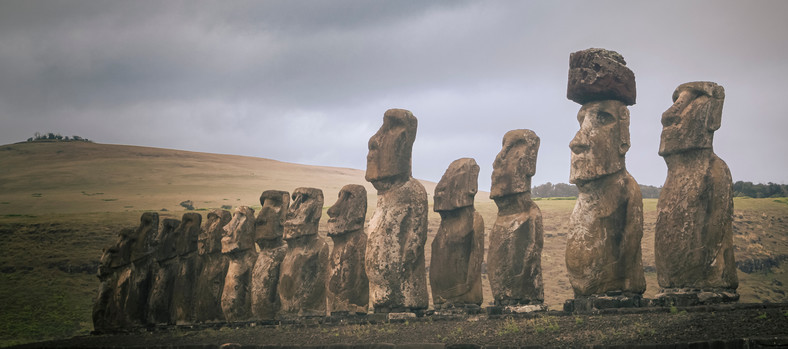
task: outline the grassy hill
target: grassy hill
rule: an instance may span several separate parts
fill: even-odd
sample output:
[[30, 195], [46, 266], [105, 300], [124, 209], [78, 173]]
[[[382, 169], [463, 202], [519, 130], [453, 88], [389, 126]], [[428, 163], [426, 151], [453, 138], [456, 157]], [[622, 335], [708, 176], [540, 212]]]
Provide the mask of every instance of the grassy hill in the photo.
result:
[[[102, 249], [114, 241], [115, 235], [122, 227], [137, 225], [142, 211], [158, 211], [162, 217], [180, 218], [186, 209], [178, 204], [185, 200], [193, 201], [197, 212], [220, 207], [246, 205], [259, 208], [259, 193], [270, 188], [291, 191], [300, 186], [322, 188], [325, 198], [325, 209], [332, 205], [341, 186], [352, 183], [366, 185], [369, 197], [369, 214], [375, 209], [375, 190], [363, 178], [364, 170], [301, 165], [251, 157], [201, 153], [142, 147], [75, 142], [31, 143], [0, 146], [0, 296], [0, 345], [50, 338], [63, 338], [86, 333], [93, 329], [89, 313], [99, 283], [93, 273]], [[788, 200], [736, 198], [734, 224], [736, 258], [746, 272], [739, 271], [741, 302], [788, 302], [784, 286], [788, 281], [784, 260], [788, 259]], [[564, 300], [572, 297], [564, 262], [566, 234], [574, 200], [543, 200], [537, 201], [543, 213], [545, 241], [542, 257], [546, 302], [552, 309], [560, 309]], [[654, 225], [656, 218], [656, 199], [645, 199], [644, 206], [643, 260], [648, 286], [646, 297], [653, 297], [658, 290], [654, 268]], [[484, 218], [488, 234], [498, 210], [485, 192], [476, 196], [476, 208]], [[438, 214], [430, 212], [426, 252], [429, 265], [430, 245], [440, 223]], [[491, 301], [489, 285], [484, 274], [485, 304]], [[431, 199], [435, 183], [423, 182]], [[323, 216], [321, 232], [327, 219]]]

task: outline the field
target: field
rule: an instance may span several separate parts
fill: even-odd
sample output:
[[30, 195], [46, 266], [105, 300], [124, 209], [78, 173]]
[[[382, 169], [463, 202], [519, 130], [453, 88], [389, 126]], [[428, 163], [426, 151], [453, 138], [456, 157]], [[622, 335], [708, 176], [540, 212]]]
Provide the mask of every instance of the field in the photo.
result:
[[[347, 183], [364, 184], [368, 190], [370, 214], [375, 208], [375, 191], [363, 178], [363, 170], [308, 166], [256, 158], [127, 146], [70, 142], [66, 143], [26, 143], [0, 146], [0, 319], [0, 346], [18, 343], [86, 334], [93, 328], [90, 318], [92, 300], [99, 284], [94, 272], [102, 249], [112, 242], [121, 227], [136, 225], [143, 211], [157, 211], [163, 217], [179, 218], [186, 210], [178, 204], [185, 200], [192, 200], [198, 213], [218, 207], [246, 205], [259, 208], [258, 196], [266, 189], [292, 190], [301, 186], [322, 188], [325, 196], [324, 210], [332, 205], [340, 188]], [[739, 270], [741, 303], [788, 302], [783, 284], [788, 283], [784, 260], [788, 259], [788, 200], [735, 198], [734, 239], [736, 257], [741, 266]], [[545, 231], [545, 244], [542, 257], [546, 302], [553, 309], [560, 309], [564, 301], [572, 296], [564, 265], [564, 250], [568, 220], [575, 200], [537, 200], [542, 211]], [[653, 248], [656, 199], [645, 199], [645, 232], [642, 244], [648, 286], [646, 297], [653, 297], [657, 290]], [[484, 218], [488, 232], [495, 219], [496, 207], [484, 192], [477, 194], [476, 207]], [[439, 226], [439, 216], [431, 211], [427, 246], [428, 264], [431, 241]], [[488, 282], [484, 280], [486, 304], [491, 300]], [[431, 198], [435, 183], [423, 182]], [[324, 234], [325, 216], [320, 227]]]

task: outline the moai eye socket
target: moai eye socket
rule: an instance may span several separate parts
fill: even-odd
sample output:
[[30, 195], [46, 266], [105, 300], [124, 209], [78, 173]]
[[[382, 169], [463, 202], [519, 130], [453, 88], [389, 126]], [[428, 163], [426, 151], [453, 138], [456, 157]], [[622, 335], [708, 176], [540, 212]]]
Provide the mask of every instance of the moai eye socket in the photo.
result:
[[599, 111], [596, 115], [596, 122], [600, 125], [607, 125], [612, 123], [615, 121], [615, 117], [609, 113], [603, 111]]

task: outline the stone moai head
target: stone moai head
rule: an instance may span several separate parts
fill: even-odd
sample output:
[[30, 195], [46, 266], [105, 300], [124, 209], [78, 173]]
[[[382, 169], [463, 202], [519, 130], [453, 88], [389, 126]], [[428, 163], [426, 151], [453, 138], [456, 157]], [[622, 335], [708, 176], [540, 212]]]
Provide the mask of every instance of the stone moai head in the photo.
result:
[[246, 206], [239, 206], [234, 211], [231, 219], [229, 223], [223, 227], [224, 233], [221, 241], [222, 245], [222, 253], [230, 253], [238, 251], [244, 251], [255, 248], [254, 245], [255, 225], [254, 210]]
[[444, 211], [449, 211], [468, 206], [473, 206], [475, 196], [478, 191], [478, 177], [480, 168], [473, 158], [462, 158], [456, 160], [451, 163], [435, 188], [433, 209], [437, 212]]
[[198, 240], [198, 251], [201, 255], [217, 253], [221, 252], [222, 248], [223, 227], [231, 221], [232, 215], [228, 211], [220, 209], [215, 209], [208, 213]]
[[302, 187], [295, 189], [292, 195], [292, 201], [288, 209], [284, 229], [284, 239], [288, 240], [310, 235], [317, 235], [319, 222], [322, 215], [322, 209], [324, 201], [322, 190], [315, 188], [306, 188]]
[[361, 185], [350, 184], [344, 186], [339, 192], [337, 201], [328, 209], [327, 213], [329, 217], [328, 224], [328, 235], [332, 236], [339, 235], [348, 232], [363, 230], [367, 208], [367, 193], [365, 187]]
[[154, 212], [146, 212], [141, 215], [140, 224], [136, 231], [135, 231], [131, 241], [132, 246], [131, 249], [131, 257], [133, 261], [135, 261], [149, 254], [153, 244], [153, 240], [158, 233], [159, 219], [158, 213]]
[[178, 232], [177, 252], [179, 255], [183, 255], [197, 251], [199, 237], [201, 230], [201, 226], [202, 216], [198, 213], [190, 212], [184, 214], [178, 228], [179, 234]]
[[526, 129], [509, 130], [504, 136], [502, 142], [502, 149], [494, 160], [493, 167], [490, 198], [494, 199], [508, 195], [527, 192], [531, 191], [531, 178], [535, 173], [538, 150], [540, 143], [540, 139], [533, 131]]
[[577, 115], [580, 129], [570, 143], [571, 159], [570, 183], [581, 184], [619, 171], [625, 168], [625, 155], [630, 146], [628, 105], [634, 105], [636, 98], [636, 86], [633, 72], [628, 68], [622, 56], [616, 52], [603, 49], [592, 48], [571, 54], [567, 98], [583, 105]]
[[157, 244], [156, 251], [156, 259], [160, 261], [169, 259], [175, 257], [178, 239], [178, 233], [177, 229], [180, 224], [180, 220], [169, 218], [165, 218], [162, 222], [158, 237], [154, 240]]
[[272, 190], [268, 190], [261, 193], [260, 202], [262, 207], [256, 218], [256, 228], [255, 239], [258, 243], [262, 240], [271, 240], [281, 238], [284, 230], [284, 223], [286, 219], [288, 209], [290, 202], [290, 195], [287, 191]]
[[417, 128], [417, 120], [410, 111], [402, 109], [390, 109], [385, 112], [383, 124], [376, 134], [371, 137], [368, 144], [367, 166], [365, 179], [373, 184], [377, 190], [384, 190], [393, 183], [406, 180], [411, 176], [411, 165], [412, 147], [415, 140]]
[[134, 234], [134, 230], [130, 228], [123, 228], [119, 233], [116, 242], [109, 248], [105, 252], [109, 267], [114, 268], [120, 267], [129, 264], [131, 261], [131, 239]]
[[725, 96], [724, 88], [713, 82], [690, 82], [679, 85], [672, 95], [673, 105], [664, 112], [661, 119], [663, 127], [659, 151], [659, 155], [664, 156], [695, 149], [703, 149], [712, 148], [713, 134], [721, 125], [722, 110]]
[[574, 184], [582, 183], [615, 173], [625, 168], [625, 155], [630, 146], [629, 125], [629, 110], [622, 102], [615, 100], [589, 102], [583, 105], [578, 113], [577, 118], [580, 125], [580, 129], [569, 145], [572, 152], [571, 157], [570, 182]]

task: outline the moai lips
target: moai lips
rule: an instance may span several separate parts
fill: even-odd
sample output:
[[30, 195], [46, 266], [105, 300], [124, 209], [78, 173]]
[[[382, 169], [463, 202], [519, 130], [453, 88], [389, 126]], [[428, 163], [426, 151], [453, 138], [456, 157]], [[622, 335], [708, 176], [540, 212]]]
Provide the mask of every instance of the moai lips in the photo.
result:
[[367, 207], [367, 192], [363, 186], [351, 184], [343, 187], [339, 192], [337, 201], [327, 211], [330, 218], [328, 222], [328, 235], [333, 239], [333, 247], [329, 260], [328, 296], [327, 305], [330, 313], [367, 313], [369, 300], [369, 284], [365, 268], [365, 257], [367, 237], [363, 230]]
[[[705, 299], [710, 302], [735, 300], [739, 297], [735, 293], [738, 283], [733, 249], [732, 228], [733, 201], [731, 175], [727, 165], [712, 150], [713, 133], [720, 127], [722, 110], [725, 95], [723, 87], [711, 82], [690, 82], [678, 86], [673, 94], [673, 105], [662, 114], [663, 128], [659, 153], [665, 159], [668, 169], [668, 174], [657, 205], [658, 214], [655, 229], [655, 257], [659, 286], [663, 288], [664, 296], [671, 298], [670, 293], [687, 293], [700, 303]], [[699, 296], [700, 291], [710, 293], [714, 296]]]
[[430, 269], [430, 283], [432, 290], [433, 302], [437, 307], [442, 304], [453, 305], [472, 304], [481, 305], [482, 298], [481, 268], [484, 250], [484, 223], [482, 217], [473, 208], [473, 201], [478, 189], [478, 180], [479, 168], [474, 159], [462, 158], [451, 163], [436, 187], [434, 198], [434, 209], [441, 217], [440, 227], [433, 241]]
[[409, 111], [401, 109], [389, 109], [384, 115], [384, 123], [375, 135], [370, 138], [367, 162], [366, 180], [372, 183], [378, 191], [377, 207], [368, 225], [369, 229], [365, 259], [366, 270], [370, 283], [370, 301], [377, 312], [405, 311], [427, 309], [429, 301], [426, 285], [426, 274], [424, 248], [427, 236], [427, 216], [428, 204], [426, 191], [421, 183], [411, 177], [411, 155], [417, 127], [417, 120]]
[[490, 243], [487, 259], [487, 269], [495, 304], [504, 306], [526, 304], [543, 304], [544, 296], [541, 263], [541, 255], [543, 244], [543, 234], [542, 217], [539, 208], [530, 198], [531, 177], [535, 174], [537, 156], [540, 139], [533, 131], [525, 129], [508, 131], [503, 138], [502, 147], [493, 164], [491, 196], [498, 208], [496, 220], [490, 234]]

